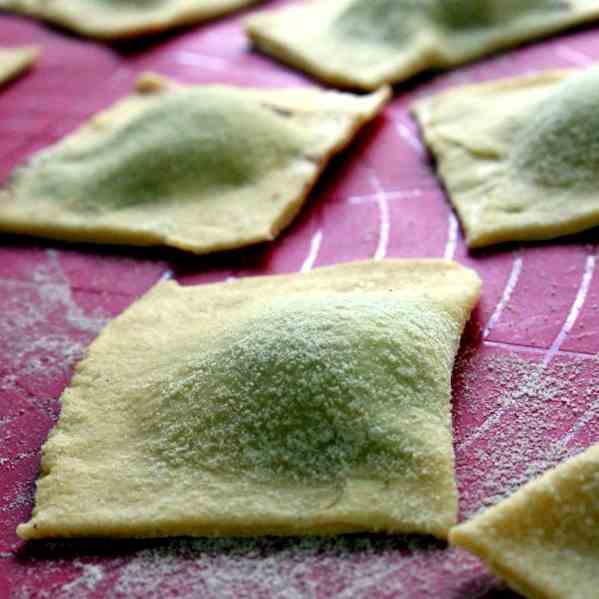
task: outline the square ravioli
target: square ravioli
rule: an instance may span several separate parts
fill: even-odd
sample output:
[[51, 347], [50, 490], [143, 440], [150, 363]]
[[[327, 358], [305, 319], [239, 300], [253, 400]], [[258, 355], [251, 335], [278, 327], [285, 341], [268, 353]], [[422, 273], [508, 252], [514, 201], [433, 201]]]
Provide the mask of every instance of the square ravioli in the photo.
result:
[[530, 599], [592, 599], [597, 596], [599, 581], [599, 447], [598, 444], [525, 486], [511, 497], [452, 530], [450, 536], [451, 542], [467, 549], [485, 561], [496, 574], [504, 579], [512, 588]]
[[100, 114], [60, 142], [34, 155], [27, 165], [17, 169], [4, 189], [0, 189], [0, 231], [75, 241], [137, 245], [166, 245], [200, 254], [235, 248], [273, 239], [294, 219], [329, 160], [350, 143], [360, 128], [380, 112], [390, 95], [388, 88], [365, 97], [306, 88], [264, 90], [215, 85], [183, 86], [149, 73], [139, 80], [136, 92]]
[[269, 11], [250, 17], [247, 23], [248, 34], [257, 47], [269, 54], [333, 85], [369, 89], [375, 89], [384, 83], [397, 83], [428, 69], [458, 65], [503, 47], [507, 47], [585, 22], [599, 18], [599, 6], [595, 0], [312, 0]]
[[0, 0], [0, 9], [35, 17], [66, 28], [89, 37], [105, 39], [114, 39], [153, 34], [179, 26], [199, 23], [253, 4], [260, 0], [51, 0]]
[[95, 536], [124, 537], [333, 534], [353, 531], [408, 532], [446, 536], [457, 515], [450, 405], [452, 369], [462, 330], [479, 296], [480, 280], [473, 271], [444, 260], [365, 261], [320, 269], [307, 274], [250, 278], [190, 288], [164, 281], [107, 326], [92, 345], [62, 397], [62, 413], [44, 448], [32, 519], [17, 530], [24, 539]]
[[38, 57], [39, 51], [34, 47], [6, 48], [0, 46], [0, 86], [5, 83], [13, 79], [32, 66]]
[[599, 225], [599, 156], [597, 95], [599, 91], [599, 69], [594, 67], [585, 71], [551, 71], [457, 88], [417, 103], [414, 112], [421, 126], [425, 140], [437, 161], [438, 171], [462, 222], [470, 248], [504, 242], [549, 239], [578, 232]]

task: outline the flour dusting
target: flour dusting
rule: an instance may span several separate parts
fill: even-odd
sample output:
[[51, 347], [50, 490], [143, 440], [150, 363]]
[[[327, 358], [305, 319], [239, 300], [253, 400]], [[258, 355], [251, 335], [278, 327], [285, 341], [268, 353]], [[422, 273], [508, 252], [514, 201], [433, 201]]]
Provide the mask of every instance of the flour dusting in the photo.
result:
[[[83, 357], [86, 348], [107, 322], [109, 317], [97, 309], [92, 315], [87, 315], [74, 299], [72, 290], [62, 270], [57, 251], [47, 250], [47, 260], [36, 268], [30, 281], [0, 280], [0, 308], [2, 315], [0, 322], [0, 336], [7, 344], [8, 352], [2, 356], [5, 367], [0, 375], [0, 390], [23, 390], [18, 381], [24, 377], [34, 377], [49, 384], [68, 376], [73, 365]], [[45, 406], [41, 398], [31, 398], [40, 408]]]
[[[490, 415], [483, 423], [457, 431], [458, 478], [460, 482], [463, 512], [466, 518], [510, 495], [526, 482], [583, 450], [588, 443], [582, 442], [575, 435], [568, 435], [571, 429], [576, 433], [580, 432], [580, 422], [589, 423], [596, 417], [599, 426], [599, 391], [598, 358], [557, 360], [546, 368], [541, 362], [523, 358], [516, 354], [486, 352], [482, 354], [465, 354], [457, 371], [456, 382], [463, 395], [458, 409], [486, 412]], [[599, 429], [590, 435], [599, 442]], [[462, 414], [456, 414], [456, 421], [461, 422]]]
[[[326, 539], [180, 539], [160, 541], [106, 543], [99, 552], [73, 549], [70, 543], [47, 544], [47, 556], [21, 559], [14, 583], [13, 599], [176, 598], [220, 598], [295, 599], [299, 597], [361, 599], [373, 597], [408, 597], [412, 599], [462, 598], [481, 599], [502, 587], [475, 558], [428, 538], [357, 535]], [[461, 488], [463, 516], [468, 516], [506, 496], [529, 479], [582, 450], [590, 442], [599, 440], [599, 359], [557, 358], [545, 369], [540, 355], [522, 357], [499, 349], [475, 349], [461, 353], [455, 376], [456, 399], [457, 473]], [[0, 370], [0, 389], [23, 393], [20, 381], [25, 375], [51, 385], [68, 378], [70, 370], [108, 318], [100, 311], [89, 314], [78, 306], [56, 255], [52, 250], [29, 282], [0, 280], [0, 337], [10, 343], [6, 367]], [[2, 512], [20, 513], [31, 504], [31, 484], [23, 482], [13, 486], [10, 496], [0, 497]], [[4, 455], [0, 446], [0, 476], [22, 462], [35, 458], [36, 452], [19, 448]], [[0, 435], [16, 435], [22, 414], [15, 411], [0, 415]], [[54, 419], [58, 408], [55, 398], [40, 398], [28, 393], [27, 402]], [[1, 560], [16, 560], [14, 552], [0, 552]]]
[[[10, 539], [14, 538], [14, 528], [31, 506], [33, 489], [32, 473], [37, 467], [39, 448], [48, 428], [58, 418], [59, 406], [57, 399], [68, 380], [73, 366], [84, 354], [86, 348], [108, 320], [107, 315], [98, 309], [89, 314], [80, 307], [59, 262], [59, 254], [54, 250], [47, 250], [45, 259], [34, 271], [29, 280], [0, 279], [0, 393], [2, 397], [0, 421], [0, 480], [13, 481], [16, 473], [28, 474], [5, 485], [0, 484], [0, 528], [10, 531]], [[23, 427], [27, 427], [27, 434], [23, 434]]]
[[122, 569], [114, 591], [114, 598], [139, 598], [151, 596], [176, 596], [182, 599], [195, 597], [218, 598], [256, 597], [294, 599], [302, 597], [337, 597], [351, 599], [367, 598], [383, 591], [386, 595], [400, 597], [409, 591], [415, 599], [449, 595], [450, 591], [470, 582], [477, 593], [470, 596], [480, 596], [496, 583], [491, 577], [481, 577], [481, 568], [476, 560], [446, 549], [440, 544], [420, 538], [380, 538], [361, 536], [348, 536], [333, 539], [189, 540], [176, 541], [163, 547], [142, 550]]

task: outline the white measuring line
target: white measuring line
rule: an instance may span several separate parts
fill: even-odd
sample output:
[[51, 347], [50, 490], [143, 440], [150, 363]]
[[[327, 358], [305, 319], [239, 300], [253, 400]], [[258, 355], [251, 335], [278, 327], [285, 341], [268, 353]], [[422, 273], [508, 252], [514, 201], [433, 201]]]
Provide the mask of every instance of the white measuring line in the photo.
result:
[[418, 136], [414, 133], [406, 123], [404, 123], [402, 117], [398, 116], [393, 116], [393, 122], [396, 130], [399, 136], [413, 149], [421, 156], [425, 155], [426, 151]]
[[594, 63], [593, 58], [584, 53], [574, 49], [566, 45], [561, 45], [556, 48], [556, 53], [558, 56], [571, 63], [578, 66], [588, 66]]
[[304, 273], [309, 272], [313, 269], [317, 259], [319, 253], [323, 238], [323, 234], [322, 230], [318, 230], [312, 237], [308, 254], [304, 261], [300, 270], [300, 272]]
[[575, 300], [567, 317], [560, 331], [547, 352], [543, 361], [543, 367], [547, 367], [560, 350], [562, 345], [573, 328], [585, 303], [593, 278], [596, 267], [596, 262], [597, 258], [594, 249], [592, 254], [588, 256], [585, 263], [585, 267], [581, 281]]
[[[529, 346], [521, 344], [505, 342], [500, 342], [484, 340], [483, 342], [486, 346], [524, 353], [530, 353], [540, 355], [545, 355], [548, 349], [533, 346]], [[596, 355], [589, 352], [585, 352], [560, 350], [558, 354], [582, 359], [594, 359]]]
[[448, 260], [452, 260], [455, 256], [457, 249], [459, 230], [459, 224], [457, 219], [453, 212], [450, 211], [448, 221], [448, 237], [446, 245], [444, 252], [444, 258]]
[[[587, 257], [585, 268], [582, 279], [576, 298], [560, 332], [549, 350], [543, 350], [544, 358], [541, 366], [545, 369], [557, 353], [567, 354], [592, 359], [591, 355], [575, 352], [565, 352], [561, 350], [561, 346], [576, 322], [586, 300], [596, 266], [596, 256], [595, 252]], [[485, 330], [489, 332], [499, 319], [503, 310], [508, 303], [520, 276], [522, 268], [522, 261], [518, 267], [515, 260], [509, 280], [501, 300], [494, 314], [498, 314], [496, 319], [491, 318]], [[475, 441], [479, 439], [495, 424], [503, 417], [510, 405], [503, 406], [498, 410], [461, 443], [456, 446], [461, 450], [467, 448]], [[486, 345], [494, 345], [500, 347], [507, 344], [502, 344], [485, 341]], [[532, 348], [527, 348], [533, 353], [541, 353]], [[483, 338], [487, 335], [483, 331]], [[503, 304], [502, 310], [498, 308]]]
[[288, 77], [279, 74], [274, 72], [266, 75], [260, 71], [243, 69], [240, 65], [235, 65], [220, 57], [182, 50], [174, 54], [174, 60], [179, 64], [195, 67], [200, 67], [213, 72], [233, 72], [240, 75], [250, 73], [253, 79], [266, 82], [273, 84], [277, 82], [283, 83], [289, 81]]
[[388, 250], [390, 234], [390, 215], [388, 199], [376, 175], [372, 170], [369, 174], [369, 180], [373, 188], [376, 192], [376, 201], [379, 211], [379, 241], [374, 256], [374, 260], [381, 260], [385, 258]]
[[590, 405], [589, 409], [579, 418], [574, 422], [566, 434], [552, 445], [548, 454], [549, 460], [544, 461], [557, 462], [560, 457], [572, 440], [583, 428], [592, 419], [599, 416], [599, 399]]
[[591, 405], [584, 415], [579, 418], [572, 426], [568, 432], [557, 444], [560, 448], [565, 448], [571, 441], [591, 420], [599, 415], [599, 399], [594, 402]]
[[[397, 200], [417, 198], [422, 196], [422, 190], [418, 189], [414, 189], [408, 190], [400, 191], [402, 190], [384, 192], [388, 201]], [[348, 198], [347, 202], [353, 205], [356, 205], [370, 203], [377, 203], [378, 194], [365, 194], [367, 195], [356, 196], [352, 196]]]
[[174, 54], [174, 59], [177, 63], [185, 65], [203, 67], [213, 71], [217, 71], [221, 72], [230, 69], [231, 65], [225, 60], [221, 58], [183, 50]]
[[174, 275], [173, 271], [169, 269], [166, 269], [162, 274], [159, 279], [159, 282], [165, 281], [173, 279]]
[[463, 450], [468, 448], [476, 441], [483, 437], [485, 433], [489, 431], [492, 427], [500, 421], [507, 409], [514, 404], [509, 404], [501, 407], [490, 416], [468, 436], [456, 444], [456, 449]]
[[511, 298], [520, 278], [523, 268], [523, 258], [519, 251], [515, 252], [511, 271], [505, 288], [501, 298], [484, 329], [482, 334], [482, 338], [485, 339], [488, 337], [499, 321]]
[[[505, 309], [509, 303], [520, 278], [523, 267], [523, 259], [519, 252], [514, 253], [512, 268], [507, 282], [499, 302], [489, 320], [482, 333], [483, 340], [488, 336], [499, 321]], [[490, 428], [500, 421], [506, 411], [511, 405], [502, 406], [490, 416], [486, 420], [461, 442], [455, 446], [461, 450], [468, 448], [476, 441], [482, 437]]]

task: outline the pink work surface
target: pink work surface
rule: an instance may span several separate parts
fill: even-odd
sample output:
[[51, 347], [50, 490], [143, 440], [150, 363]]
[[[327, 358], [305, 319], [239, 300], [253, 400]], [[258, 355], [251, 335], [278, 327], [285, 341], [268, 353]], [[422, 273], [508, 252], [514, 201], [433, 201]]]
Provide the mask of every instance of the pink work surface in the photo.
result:
[[[108, 320], [116, 316], [163, 277], [173, 277], [186, 286], [266, 273], [283, 273], [371, 257], [449, 257], [477, 270], [484, 282], [482, 298], [467, 329], [454, 376], [454, 424], [462, 519], [512, 492], [519, 484], [599, 439], [599, 400], [595, 354], [599, 351], [595, 232], [556, 241], [470, 253], [407, 110], [412, 100], [454, 85], [548, 68], [585, 66], [599, 55], [599, 27], [589, 27], [468, 65], [449, 73], [428, 75], [399, 88], [391, 105], [328, 170], [296, 222], [274, 243], [204, 258], [166, 250], [74, 245], [6, 236], [0, 237], [0, 597], [122, 597], [447, 598], [516, 598], [473, 557], [426, 538], [350, 534], [336, 539], [171, 540], [22, 543], [15, 534], [16, 525], [30, 516], [41, 445], [59, 415], [59, 398], [78, 359]], [[3, 179], [33, 152], [63, 137], [95, 112], [127, 93], [138, 73], [151, 69], [190, 83], [226, 82], [246, 86], [314, 85], [303, 76], [251, 51], [242, 32], [239, 16], [118, 48], [91, 42], [22, 18], [1, 14], [0, 45], [37, 44], [44, 50], [38, 67], [0, 92], [0, 175]]]

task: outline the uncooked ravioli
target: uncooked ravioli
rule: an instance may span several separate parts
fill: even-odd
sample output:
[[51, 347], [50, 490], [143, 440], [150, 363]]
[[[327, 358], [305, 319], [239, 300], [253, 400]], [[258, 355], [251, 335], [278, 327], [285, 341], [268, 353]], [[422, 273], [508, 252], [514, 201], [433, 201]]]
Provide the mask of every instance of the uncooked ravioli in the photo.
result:
[[554, 71], [462, 87], [419, 102], [414, 111], [421, 125], [426, 142], [437, 159], [439, 174], [460, 217], [471, 248], [500, 242], [548, 239], [581, 231], [599, 225], [599, 143], [596, 133], [599, 127], [598, 97], [599, 93], [599, 69], [593, 68], [584, 71]]
[[374, 89], [383, 84], [399, 82], [430, 68], [458, 65], [502, 47], [506, 47], [584, 22], [599, 18], [599, 4], [594, 0], [311, 0], [289, 7], [266, 12], [250, 17], [247, 23], [248, 34], [260, 49], [329, 83], [340, 86]]
[[4, 48], [0, 48], [0, 85], [1, 85], [13, 79], [26, 70], [34, 63], [38, 56], [39, 52], [36, 47]]
[[174, 282], [163, 282], [106, 327], [77, 368], [71, 384], [63, 394], [61, 418], [45, 444], [33, 518], [17, 530], [23, 538], [90, 536], [140, 537], [186, 535], [333, 534], [354, 531], [416, 532], [445, 537], [457, 514], [450, 411], [452, 367], [462, 330], [479, 295], [480, 281], [475, 273], [452, 262], [437, 260], [359, 262], [295, 275], [250, 278], [199, 287], [182, 287]]
[[511, 587], [530, 599], [594, 599], [599, 585], [599, 444], [550, 471], [540, 478], [528, 484], [511, 497], [452, 530], [449, 541], [467, 549], [484, 560], [496, 574], [504, 579]]
[[390, 95], [388, 89], [363, 97], [309, 89], [260, 90], [221, 86], [180, 86], [157, 76], [147, 75], [141, 78], [135, 93], [99, 115], [63, 141], [35, 155], [27, 165], [17, 170], [6, 188], [0, 191], [0, 230], [68, 240], [141, 245], [168, 245], [197, 253], [207, 253], [274, 239], [294, 218], [331, 157], [346, 146], [363, 124], [377, 115]]
[[59, 25], [90, 37], [109, 39], [125, 38], [154, 33], [183, 25], [199, 23], [258, 2], [260, 0], [51, 0], [0, 0], [0, 9], [28, 15]]

